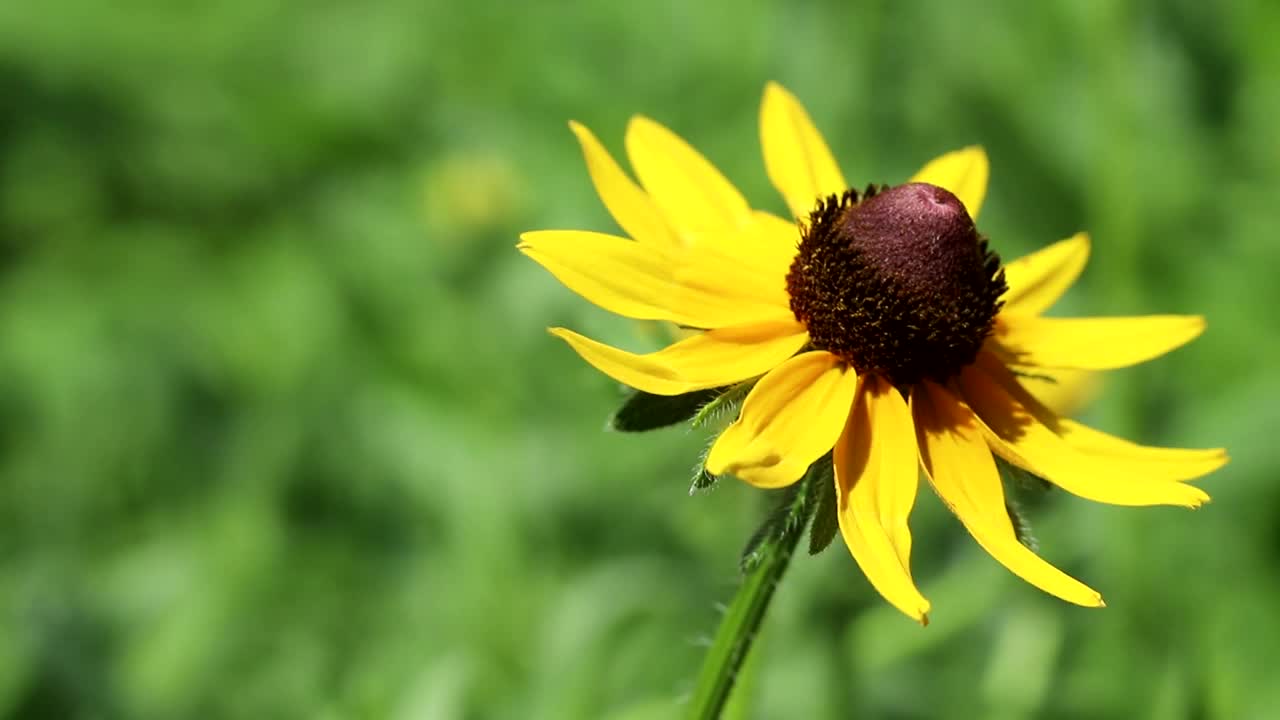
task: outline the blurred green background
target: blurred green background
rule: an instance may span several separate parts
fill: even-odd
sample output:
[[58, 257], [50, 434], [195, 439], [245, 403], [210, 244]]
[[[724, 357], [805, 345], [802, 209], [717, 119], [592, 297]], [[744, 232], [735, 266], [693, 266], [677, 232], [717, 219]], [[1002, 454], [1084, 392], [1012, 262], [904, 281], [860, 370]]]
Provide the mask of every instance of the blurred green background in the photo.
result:
[[1110, 608], [1092, 612], [1063, 604], [1016, 580], [980, 551], [925, 489], [914, 518], [916, 575], [936, 609], [923, 630], [879, 600], [842, 547], [794, 563], [743, 683], [734, 718], [1280, 718], [1280, 490], [1277, 266], [1280, 262], [1280, 4], [1261, 2], [732, 3], [278, 2], [126, 2], [0, 3], [0, 713], [13, 718], [672, 718], [735, 581], [736, 556], [762, 510], [762, 494], [731, 482], [690, 498], [690, 469], [706, 438], [680, 429], [630, 437], [601, 431], [621, 391], [543, 331], [562, 324], [635, 349], [657, 346], [661, 329], [611, 317], [574, 296], [513, 249], [519, 231], [541, 228], [615, 229], [594, 194], [566, 120], [584, 121], [617, 154], [628, 115], [648, 113], [700, 146], [759, 207], [784, 210], [764, 175], [755, 125], [764, 82], [777, 79], [802, 97], [852, 182], [898, 182], [934, 154], [975, 142], [987, 146], [994, 169], [982, 227], [1007, 259], [1087, 228], [1096, 240], [1092, 264], [1059, 313], [1204, 312], [1211, 328], [1200, 341], [1150, 365], [1112, 374], [1086, 419], [1144, 442], [1229, 447], [1234, 462], [1202, 483], [1215, 500], [1202, 510], [1112, 508], [1053, 494], [1030, 510], [1044, 555], [1103, 591]]

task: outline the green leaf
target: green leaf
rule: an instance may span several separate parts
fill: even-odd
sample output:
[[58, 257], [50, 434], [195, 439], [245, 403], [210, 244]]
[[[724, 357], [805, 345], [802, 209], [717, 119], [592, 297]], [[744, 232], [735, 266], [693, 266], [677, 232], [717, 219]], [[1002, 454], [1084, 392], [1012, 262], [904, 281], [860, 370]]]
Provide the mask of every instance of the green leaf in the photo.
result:
[[662, 396], [636, 390], [610, 419], [609, 425], [611, 429], [623, 432], [642, 432], [666, 427], [686, 421], [697, 415], [702, 408], [725, 393], [725, 388], [717, 388], [697, 391], [673, 396]]
[[838, 530], [837, 503], [833, 474], [829, 472], [823, 476], [814, 478], [814, 489], [816, 506], [809, 533], [809, 555], [815, 555], [826, 549], [833, 540]]

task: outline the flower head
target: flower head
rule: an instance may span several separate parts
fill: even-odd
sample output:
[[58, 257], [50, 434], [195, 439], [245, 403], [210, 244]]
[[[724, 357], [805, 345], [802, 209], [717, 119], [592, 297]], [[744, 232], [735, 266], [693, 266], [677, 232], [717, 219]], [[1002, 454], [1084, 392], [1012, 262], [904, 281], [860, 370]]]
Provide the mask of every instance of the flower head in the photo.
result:
[[587, 300], [627, 318], [668, 320], [701, 331], [657, 352], [636, 355], [558, 327], [551, 330], [598, 370], [644, 393], [677, 396], [728, 387], [750, 387], [737, 418], [715, 440], [705, 462], [708, 474], [730, 474], [763, 489], [796, 483], [813, 463], [831, 452], [839, 528], [847, 547], [874, 587], [898, 609], [924, 623], [930, 606], [911, 578], [909, 518], [922, 468], [936, 492], [983, 548], [1011, 571], [1045, 591], [1079, 605], [1102, 606], [1101, 595], [1048, 563], [1019, 541], [994, 457], [998, 457], [1082, 498], [1111, 504], [1200, 506], [1209, 496], [1188, 482], [1225, 464], [1225, 451], [1143, 447], [1059, 416], [1028, 392], [1019, 377], [1071, 369], [1102, 370], [1137, 364], [1168, 352], [1199, 336], [1205, 323], [1196, 316], [1047, 318], [1040, 315], [1072, 285], [1089, 255], [1089, 239], [1082, 233], [1003, 266], [975, 225], [985, 194], [989, 165], [982, 149], [971, 147], [934, 159], [903, 185], [851, 190], [807, 113], [789, 91], [770, 83], [761, 109], [761, 136], [767, 175], [783, 196], [795, 221], [754, 209], [708, 161], [671, 132], [643, 116], [631, 120], [625, 146], [640, 185], [633, 183], [586, 128], [572, 123], [602, 201], [630, 238], [580, 231], [544, 231], [523, 234], [520, 249]]

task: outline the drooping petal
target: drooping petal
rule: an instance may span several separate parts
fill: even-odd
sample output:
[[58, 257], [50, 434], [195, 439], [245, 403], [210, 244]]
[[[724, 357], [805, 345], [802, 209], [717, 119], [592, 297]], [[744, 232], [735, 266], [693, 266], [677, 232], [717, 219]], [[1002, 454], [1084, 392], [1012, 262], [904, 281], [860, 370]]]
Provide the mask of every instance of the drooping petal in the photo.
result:
[[1054, 428], [1062, 439], [1079, 451], [1109, 458], [1119, 458], [1164, 466], [1161, 475], [1179, 479], [1194, 479], [1209, 473], [1225, 465], [1230, 460], [1224, 448], [1202, 449], [1171, 448], [1140, 445], [1089, 427], [1069, 419], [1060, 418]]
[[845, 424], [857, 385], [856, 373], [831, 354], [823, 350], [801, 354], [776, 367], [754, 387], [745, 400], [739, 418], [725, 430], [712, 446], [706, 462], [706, 470], [714, 475], [730, 473], [753, 485], [768, 488], [787, 486], [799, 479], [811, 463], [832, 449]]
[[1184, 469], [1172, 464], [1121, 458], [1106, 458], [1080, 452], [1060, 437], [1036, 415], [1044, 412], [1043, 407], [1036, 413], [1004, 387], [1012, 377], [1004, 377], [1005, 383], [995, 381], [985, 363], [968, 367], [960, 374], [960, 385], [965, 398], [981, 420], [983, 433], [994, 451], [1009, 461], [1041, 476], [1072, 494], [1099, 502], [1128, 506], [1176, 505], [1196, 508], [1208, 500], [1208, 495], [1198, 488], [1178, 481], [1186, 477]]
[[1203, 332], [1205, 325], [1203, 317], [1166, 315], [1096, 318], [1054, 318], [1000, 314], [992, 336], [1011, 364], [1057, 368], [1100, 370], [1126, 367], [1161, 356], [1193, 340]]
[[630, 236], [639, 241], [666, 247], [672, 246], [678, 241], [656, 206], [646, 193], [628, 177], [591, 131], [583, 125], [571, 121], [570, 126], [580, 143], [591, 179], [601, 200], [622, 229]]
[[874, 375], [864, 376], [844, 430], [834, 449], [834, 464], [839, 527], [850, 552], [876, 590], [902, 612], [926, 625], [930, 605], [915, 586], [910, 571], [911, 536], [908, 524], [918, 485], [919, 465], [915, 433], [909, 408], [899, 392], [888, 383]]
[[1090, 253], [1090, 242], [1088, 234], [1083, 232], [1005, 264], [1004, 269], [1008, 290], [1003, 297], [1005, 304], [1001, 313], [1037, 315], [1048, 309], [1066, 292], [1079, 276], [1086, 264]]
[[1049, 593], [1075, 604], [1099, 607], [1104, 604], [1098, 593], [1045, 561], [1018, 541], [1007, 512], [1001, 480], [972, 410], [946, 390], [926, 380], [912, 389], [911, 404], [922, 463], [937, 493], [981, 546], [1008, 569], [1030, 583]]
[[1060, 411], [1045, 404], [1024, 385], [1025, 381], [1018, 377], [990, 352], [979, 353], [973, 372], [979, 372], [1011, 397], [1036, 421], [1045, 426], [1078, 452], [1110, 464], [1116, 473], [1128, 473], [1129, 478], [1150, 478], [1181, 481], [1198, 478], [1223, 466], [1229, 459], [1224, 449], [1189, 449], [1143, 446], [1097, 430], [1061, 416]]
[[760, 134], [767, 174], [775, 187], [782, 194], [794, 218], [806, 218], [815, 205], [818, 198], [843, 192], [847, 187], [842, 174], [824, 140], [798, 99], [779, 84], [770, 81], [766, 87], [760, 114]]
[[712, 164], [683, 140], [665, 127], [646, 117], [636, 116], [628, 124], [625, 141], [628, 156], [641, 183], [669, 222], [681, 235], [700, 229], [734, 227], [748, 223], [751, 211], [744, 197]]
[[984, 149], [978, 146], [972, 146], [947, 153], [932, 160], [913, 176], [910, 181], [927, 183], [941, 187], [953, 193], [964, 205], [972, 219], [976, 221], [985, 197], [989, 176], [989, 161]]
[[735, 273], [733, 266], [717, 263], [698, 263], [690, 253], [683, 253], [679, 262], [659, 248], [623, 238], [585, 231], [537, 231], [523, 234], [518, 248], [554, 275], [562, 284], [598, 306], [625, 317], [665, 320], [700, 328], [725, 327], [790, 317], [784, 294], [754, 275]]
[[803, 327], [794, 320], [712, 330], [687, 338], [654, 353], [635, 354], [595, 341], [563, 328], [552, 328], [550, 332], [568, 343], [582, 358], [605, 374], [626, 385], [647, 392], [662, 395], [676, 395], [696, 390], [727, 385], [761, 375], [783, 363], [809, 340]]

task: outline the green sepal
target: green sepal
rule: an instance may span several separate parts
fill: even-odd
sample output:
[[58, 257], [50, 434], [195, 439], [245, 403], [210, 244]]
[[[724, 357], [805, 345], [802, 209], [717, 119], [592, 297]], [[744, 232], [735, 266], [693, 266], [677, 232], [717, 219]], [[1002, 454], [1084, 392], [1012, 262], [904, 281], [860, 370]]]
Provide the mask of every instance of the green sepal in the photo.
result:
[[1036, 550], [1038, 545], [1030, 523], [1017, 498], [1020, 497], [1033, 501], [1053, 487], [1047, 480], [1013, 464], [998, 456], [994, 456], [1006, 493], [1005, 508], [1018, 541], [1029, 549]]
[[731, 416], [736, 418], [740, 407], [746, 396], [754, 385], [754, 381], [748, 381], [726, 388], [718, 388], [718, 395], [703, 405], [692, 417], [691, 426], [695, 428], [699, 428]]
[[689, 494], [693, 495], [700, 491], [708, 490], [714, 486], [719, 479], [707, 471], [703, 465], [699, 465], [695, 472], [690, 489]]
[[824, 476], [815, 478], [814, 492], [816, 505], [809, 533], [809, 555], [815, 555], [826, 549], [834, 539], [838, 530], [837, 503], [833, 473], [829, 472]]
[[666, 427], [684, 422], [693, 418], [709, 403], [715, 400], [725, 392], [724, 388], [695, 391], [673, 396], [658, 395], [636, 390], [614, 414], [610, 419], [608, 425], [611, 429], [622, 432], [642, 432]]
[[1006, 485], [1011, 485], [1018, 491], [1048, 492], [1054, 488], [1053, 484], [1044, 478], [1025, 469], [1011, 463], [997, 455], [993, 455], [1001, 476], [1005, 481]]
[[1006, 500], [1005, 507], [1018, 541], [1027, 548], [1034, 551], [1038, 550], [1038, 544], [1029, 522], [1016, 502], [1012, 500]]

